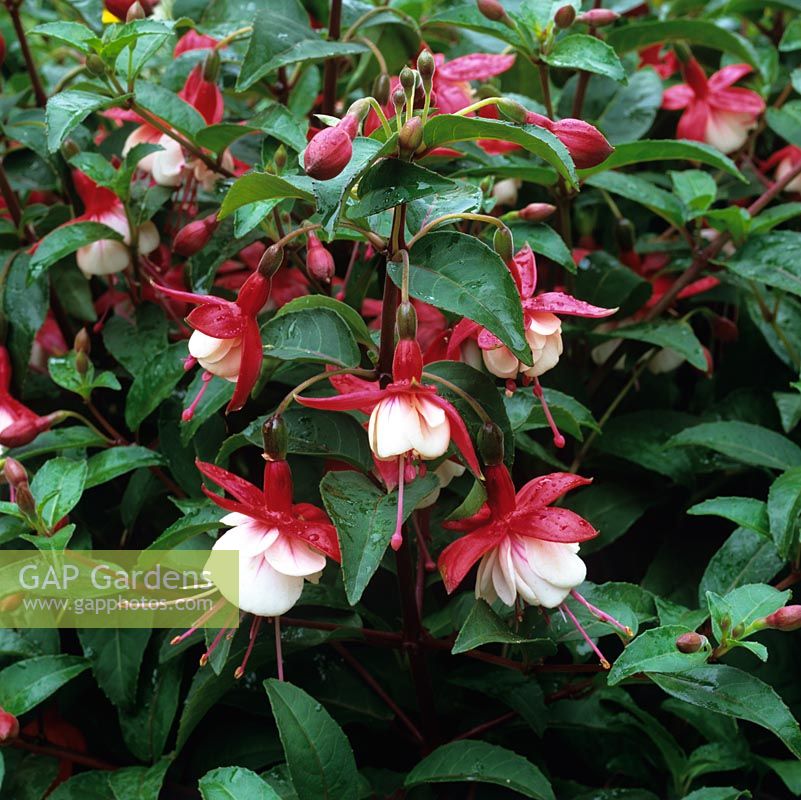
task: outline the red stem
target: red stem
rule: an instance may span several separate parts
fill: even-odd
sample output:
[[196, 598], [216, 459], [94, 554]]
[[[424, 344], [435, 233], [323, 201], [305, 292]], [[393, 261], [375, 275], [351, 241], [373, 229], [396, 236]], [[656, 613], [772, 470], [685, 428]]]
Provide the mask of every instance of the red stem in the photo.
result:
[[[336, 90], [338, 67], [338, 59], [334, 57], [326, 60], [324, 72], [324, 88], [322, 108], [323, 113], [330, 115], [334, 113], [336, 101]], [[342, 0], [331, 0], [328, 30], [328, 41], [335, 41], [339, 39], [341, 32]]]
[[30, 49], [20, 15], [21, 0], [6, 0], [5, 4], [11, 18], [30, 79], [37, 106], [44, 108], [47, 103], [47, 96], [43, 88], [39, 74]]

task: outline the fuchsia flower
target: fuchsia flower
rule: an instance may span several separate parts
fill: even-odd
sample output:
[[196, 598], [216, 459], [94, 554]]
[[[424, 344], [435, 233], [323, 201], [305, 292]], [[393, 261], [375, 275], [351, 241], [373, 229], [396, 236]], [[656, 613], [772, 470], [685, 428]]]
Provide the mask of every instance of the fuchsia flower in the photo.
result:
[[[776, 182], [780, 181], [792, 171], [796, 169], [801, 162], [801, 149], [793, 145], [789, 145], [778, 150], [761, 165], [764, 170], [775, 169], [774, 178]], [[785, 188], [785, 191], [794, 192], [801, 192], [801, 175], [790, 181]]]
[[677, 137], [707, 143], [728, 154], [740, 148], [745, 142], [750, 131], [765, 108], [764, 100], [754, 91], [732, 85], [752, 71], [752, 66], [745, 64], [729, 65], [716, 72], [709, 79], [696, 59], [692, 58], [681, 66], [683, 76], [686, 82], [668, 88], [663, 95], [662, 107], [668, 110], [686, 109], [678, 122]]
[[[89, 278], [93, 275], [110, 275], [124, 270], [131, 265], [131, 229], [123, 203], [111, 190], [97, 185], [82, 172], [75, 170], [72, 174], [74, 186], [84, 206], [84, 213], [65, 224], [90, 221], [104, 224], [116, 231], [123, 237], [123, 241], [108, 239], [99, 240], [79, 248], [77, 252], [77, 263], [85, 277]], [[149, 221], [139, 227], [137, 245], [139, 253], [148, 254], [157, 248], [159, 243], [158, 231], [153, 223]]]
[[[218, 466], [197, 460], [196, 464], [201, 473], [228, 492], [235, 499], [228, 499], [202, 487], [205, 494], [227, 513], [220, 521], [230, 528], [219, 537], [212, 549], [216, 551], [234, 551], [238, 553], [238, 590], [230, 592], [225, 581], [220, 581], [219, 589], [224, 598], [183, 634], [172, 640], [174, 645], [195, 632], [200, 624], [223, 606], [226, 600], [244, 612], [253, 614], [249, 644], [241, 664], [234, 673], [237, 679], [243, 675], [263, 617], [278, 617], [291, 609], [300, 597], [305, 580], [317, 583], [328, 557], [339, 563], [341, 559], [336, 530], [323, 510], [309, 503], [294, 503], [291, 471], [288, 462], [280, 459], [266, 459], [262, 489]], [[200, 660], [202, 666], [229, 630], [225, 626], [218, 633]], [[214, 579], [213, 560], [206, 566]], [[280, 649], [280, 635], [276, 626], [277, 645]], [[239, 617], [237, 613], [232, 623], [235, 630]], [[279, 650], [279, 678], [282, 673]]]
[[595, 537], [599, 532], [584, 519], [570, 509], [551, 507], [552, 503], [572, 489], [589, 484], [591, 480], [569, 473], [555, 473], [533, 479], [516, 493], [508, 469], [502, 463], [485, 467], [487, 502], [473, 517], [443, 524], [445, 528], [469, 532], [447, 546], [438, 558], [438, 566], [448, 593], [452, 593], [479, 560], [475, 594], [490, 603], [499, 598], [507, 605], [514, 606], [518, 600], [547, 608], [559, 608], [570, 617], [604, 664], [609, 664], [563, 602], [570, 594], [597, 616], [631, 635], [631, 631], [586, 601], [575, 589], [586, 578], [586, 568], [578, 553], [580, 543]]
[[393, 360], [393, 382], [382, 388], [374, 383], [351, 376], [345, 381], [331, 379], [336, 388], [345, 390], [344, 394], [327, 398], [297, 397], [298, 402], [308, 407], [341, 411], [358, 410], [370, 415], [368, 427], [369, 443], [375, 458], [381, 461], [397, 461], [399, 494], [398, 523], [392, 542], [393, 549], [400, 547], [404, 480], [408, 480], [406, 469], [406, 459], [432, 460], [444, 456], [452, 441], [468, 466], [477, 474], [481, 473], [474, 448], [465, 424], [455, 407], [438, 395], [436, 387], [422, 384], [422, 354], [417, 340], [404, 338], [399, 341]]
[[57, 412], [41, 417], [13, 397], [10, 392], [12, 373], [9, 355], [5, 347], [0, 346], [0, 452], [7, 447], [18, 447], [30, 442], [40, 433], [48, 429], [55, 423], [63, 419], [63, 414]]
[[210, 49], [214, 49], [218, 42], [215, 38], [198, 32], [192, 28], [179, 39], [175, 46], [173, 53], [174, 57], [177, 58], [184, 53], [196, 50]]
[[335, 126], [326, 128], [316, 133], [310, 141], [304, 153], [304, 168], [308, 176], [318, 180], [328, 180], [340, 174], [352, 159], [352, 140], [356, 137], [360, 122], [359, 115], [352, 113], [347, 113]]
[[[535, 294], [537, 280], [536, 259], [530, 247], [527, 243], [507, 265], [514, 279], [521, 298], [526, 339], [532, 351], [532, 364], [524, 364], [493, 334], [474, 321], [464, 318], [454, 328], [447, 350], [448, 359], [467, 361], [478, 368], [482, 362], [485, 368], [495, 376], [508, 380], [510, 392], [518, 375], [522, 375], [524, 383], [534, 382], [535, 393], [543, 400], [538, 378], [556, 365], [563, 351], [560, 314], [592, 318], [602, 318], [614, 314], [618, 309], [600, 308], [558, 291]], [[546, 406], [544, 410], [553, 430], [555, 443], [560, 447], [564, 445], [564, 439], [555, 427]]]
[[157, 289], [171, 298], [198, 306], [187, 315], [186, 322], [194, 329], [188, 344], [189, 356], [187, 370], [197, 363], [206, 371], [203, 388], [183, 415], [185, 421], [190, 419], [211, 377], [219, 376], [236, 384], [234, 394], [227, 408], [228, 412], [239, 410], [244, 405], [258, 378], [263, 358], [262, 343], [256, 316], [265, 304], [270, 294], [270, 279], [255, 270], [241, 287], [234, 302], [212, 295], [200, 295], [157, 285]]
[[663, 44], [658, 43], [647, 47], [639, 51], [640, 61], [637, 69], [651, 67], [663, 79], [669, 78], [680, 69], [680, 63], [676, 54], [671, 48], [662, 53]]

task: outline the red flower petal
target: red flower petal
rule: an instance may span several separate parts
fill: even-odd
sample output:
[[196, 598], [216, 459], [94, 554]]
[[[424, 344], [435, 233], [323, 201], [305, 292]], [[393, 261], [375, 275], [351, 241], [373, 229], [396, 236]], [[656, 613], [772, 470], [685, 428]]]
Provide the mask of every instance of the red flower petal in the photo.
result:
[[678, 110], [687, 107], [695, 98], [695, 94], [691, 88], [685, 84], [679, 84], [664, 90], [661, 108], [668, 110]]
[[435, 394], [430, 394], [427, 398], [444, 410], [450, 424], [451, 440], [458, 450], [473, 473], [481, 476], [481, 471], [477, 456], [465, 424], [455, 407], [443, 398]]
[[516, 56], [512, 54], [497, 54], [475, 53], [453, 59], [439, 66], [435, 74], [439, 78], [448, 81], [462, 81], [485, 80], [503, 73], [510, 69], [514, 64]]
[[610, 309], [598, 307], [575, 298], [570, 295], [560, 292], [546, 292], [523, 302], [525, 310], [534, 313], [541, 312], [595, 318], [607, 317], [617, 312], [617, 308]]
[[348, 394], [321, 398], [304, 397], [298, 396], [294, 398], [302, 405], [312, 408], [343, 411], [348, 410], [361, 410], [368, 414], [376, 404], [386, 396], [385, 391], [380, 389], [367, 390], [352, 392]]
[[199, 305], [190, 312], [186, 319], [187, 323], [194, 329], [200, 331], [208, 336], [220, 339], [231, 339], [242, 335], [245, 321], [239, 307], [231, 303], [224, 304], [213, 303]]
[[753, 72], [753, 67], [744, 63], [725, 66], [708, 78], [708, 84], [710, 92], [714, 98], [714, 93], [718, 92], [731, 86], [745, 76]]
[[570, 490], [589, 484], [593, 481], [575, 474], [558, 472], [539, 477], [534, 479], [521, 488], [517, 494], [517, 505], [518, 509], [528, 506], [533, 508], [547, 506]]
[[263, 357], [262, 343], [258, 325], [254, 319], [248, 319], [245, 323], [242, 342], [242, 350], [239, 371], [234, 394], [227, 407], [227, 412], [236, 411], [243, 407], [258, 379], [261, 368]]
[[453, 542], [444, 549], [437, 562], [446, 590], [450, 594], [455, 590], [473, 566], [481, 557], [498, 544], [503, 535], [502, 531], [491, 525], [466, 535]]
[[337, 562], [341, 562], [341, 556], [339, 544], [335, 527], [331, 523], [312, 521], [308, 522], [302, 521], [296, 521], [290, 528], [290, 532], [295, 536], [301, 539], [312, 547], [317, 549]]
[[739, 87], [735, 87], [720, 91], [710, 96], [709, 103], [713, 108], [730, 112], [760, 115], [765, 109], [765, 103], [762, 97], [754, 91]]
[[510, 529], [520, 535], [547, 541], [566, 543], [574, 543], [586, 541], [598, 535], [598, 531], [587, 521], [571, 510], [562, 508], [541, 508], [528, 511], [519, 512], [513, 515], [509, 522]]
[[709, 105], [705, 102], [697, 101], [690, 104], [680, 119], [677, 129], [677, 137], [697, 141], [704, 141], [709, 113]]
[[257, 487], [244, 479], [216, 465], [196, 459], [195, 463], [199, 471], [205, 476], [223, 488], [243, 504], [256, 508], [263, 509], [263, 494]]

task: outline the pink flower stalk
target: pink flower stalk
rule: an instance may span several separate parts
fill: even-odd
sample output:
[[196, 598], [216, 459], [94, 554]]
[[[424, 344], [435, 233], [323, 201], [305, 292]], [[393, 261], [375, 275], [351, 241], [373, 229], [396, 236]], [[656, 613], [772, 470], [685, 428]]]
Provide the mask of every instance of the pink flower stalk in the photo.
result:
[[[793, 145], [789, 145], [777, 151], [764, 162], [761, 166], [765, 171], [775, 168], [774, 179], [777, 183], [785, 178], [788, 174], [796, 169], [801, 163], [801, 149]], [[801, 192], [801, 176], [798, 176], [789, 182], [785, 188], [785, 191], [794, 192]]]
[[407, 468], [415, 460], [431, 460], [443, 457], [452, 441], [471, 470], [480, 475], [480, 469], [474, 448], [464, 422], [455, 407], [438, 395], [436, 387], [422, 384], [422, 354], [418, 342], [413, 339], [401, 339], [395, 351], [393, 363], [393, 382], [382, 389], [375, 383], [351, 377], [344, 381], [331, 380], [337, 389], [346, 389], [344, 394], [325, 398], [297, 397], [298, 402], [308, 407], [341, 411], [358, 410], [370, 415], [368, 430], [370, 448], [377, 460], [397, 464], [399, 494], [398, 521], [391, 543], [396, 551], [402, 543], [403, 484], [410, 479]]
[[[116, 231], [123, 237], [122, 241], [107, 239], [95, 241], [78, 249], [76, 257], [78, 265], [85, 277], [110, 275], [124, 270], [131, 265], [131, 229], [122, 201], [109, 189], [99, 186], [83, 173], [75, 169], [72, 174], [75, 188], [84, 206], [84, 213], [66, 224], [90, 221], [104, 224]], [[149, 221], [140, 226], [138, 231], [137, 248], [140, 254], [148, 254], [157, 248], [159, 243], [158, 231], [153, 223]]]
[[352, 140], [356, 137], [360, 122], [358, 115], [350, 113], [344, 116], [336, 126], [325, 128], [314, 135], [304, 152], [304, 167], [307, 175], [318, 180], [329, 180], [340, 174], [352, 159]]
[[263, 358], [262, 341], [256, 316], [268, 300], [271, 280], [255, 270], [239, 290], [236, 301], [232, 302], [213, 295], [199, 295], [154, 284], [158, 290], [172, 299], [196, 305], [186, 318], [186, 322], [194, 330], [188, 342], [189, 356], [187, 370], [197, 363], [206, 371], [205, 384], [190, 406], [183, 413], [184, 422], [191, 419], [211, 377], [218, 376], [236, 384], [234, 394], [227, 408], [228, 412], [239, 410], [243, 407], [258, 378]]
[[664, 44], [658, 43], [639, 50], [640, 61], [637, 69], [651, 67], [663, 79], [667, 79], [677, 72], [680, 68], [680, 62], [674, 51], [671, 48], [664, 52], [662, 50]]
[[438, 566], [448, 593], [453, 593], [475, 564], [480, 561], [476, 580], [475, 595], [491, 603], [500, 598], [507, 606], [514, 606], [519, 598], [523, 602], [548, 608], [559, 608], [569, 616], [606, 667], [607, 662], [565, 603], [570, 594], [598, 617], [631, 635], [630, 630], [586, 601], [575, 589], [586, 578], [586, 568], [578, 553], [580, 543], [595, 537], [599, 533], [587, 521], [569, 509], [552, 507], [552, 503], [572, 489], [589, 484], [591, 480], [569, 473], [554, 473], [533, 479], [516, 493], [511, 477], [505, 464], [484, 467], [488, 502], [472, 517], [443, 524], [448, 529], [469, 532], [447, 546], [438, 558]]
[[[294, 503], [291, 470], [285, 459], [266, 460], [262, 489], [216, 465], [197, 460], [196, 464], [201, 473], [228, 492], [233, 500], [219, 495], [202, 486], [204, 493], [227, 513], [220, 521], [230, 528], [218, 538], [212, 549], [216, 551], [234, 551], [238, 553], [238, 592], [227, 595], [225, 582], [219, 588], [224, 598], [255, 618], [250, 633], [250, 641], [242, 663], [235, 672], [236, 679], [243, 675], [262, 617], [278, 617], [291, 609], [300, 598], [305, 580], [317, 583], [328, 558], [340, 563], [341, 557], [336, 530], [323, 510], [309, 503]], [[223, 627], [200, 661], [204, 665], [227, 631]], [[194, 627], [172, 641], [177, 644], [195, 631]]]
[[493, 334], [474, 321], [464, 318], [455, 327], [448, 346], [447, 357], [453, 360], [464, 360], [479, 368], [482, 363], [489, 372], [506, 380], [511, 392], [518, 375], [522, 375], [524, 383], [533, 382], [535, 393], [540, 400], [554, 435], [554, 442], [558, 448], [564, 446], [564, 438], [556, 427], [543, 396], [539, 381], [541, 375], [556, 366], [563, 350], [560, 314], [590, 318], [603, 318], [616, 313], [618, 309], [600, 308], [561, 292], [546, 292], [535, 296], [537, 280], [536, 259], [530, 247], [527, 243], [507, 265], [516, 283], [522, 304], [526, 339], [532, 351], [532, 364], [524, 364]]
[[677, 137], [708, 143], [728, 155], [742, 146], [765, 108], [765, 102], [756, 92], [732, 85], [753, 71], [751, 65], [739, 64], [726, 66], [708, 78], [698, 61], [692, 58], [681, 66], [685, 83], [669, 87], [663, 94], [662, 108], [669, 110], [685, 109], [678, 123]]

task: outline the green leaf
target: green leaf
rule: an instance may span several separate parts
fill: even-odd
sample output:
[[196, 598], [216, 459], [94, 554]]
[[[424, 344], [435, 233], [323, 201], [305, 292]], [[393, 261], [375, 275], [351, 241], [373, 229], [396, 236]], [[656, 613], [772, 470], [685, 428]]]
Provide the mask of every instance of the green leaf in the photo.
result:
[[85, 657], [91, 664], [93, 673], [99, 686], [114, 705], [125, 710], [131, 710], [135, 700], [140, 667], [151, 632], [146, 629], [121, 629], [88, 628], [79, 629], [78, 634]]
[[291, 312], [274, 317], [263, 327], [264, 349], [265, 355], [285, 360], [298, 360], [327, 363], [342, 367], [357, 367], [360, 362], [360, 352], [350, 328], [339, 314], [327, 308], [317, 308], [303, 311]]
[[5, 284], [3, 288], [2, 304], [10, 329], [6, 343], [12, 362], [18, 385], [24, 385], [35, 336], [44, 322], [49, 306], [49, 289], [46, 275], [32, 282], [28, 280], [30, 259], [26, 253], [20, 252], [12, 257], [5, 273]]
[[153, 543], [149, 545], [147, 549], [167, 550], [176, 547], [202, 533], [214, 531], [221, 526], [221, 514], [220, 509], [209, 501], [192, 501], [186, 500], [179, 503], [185, 515], [177, 520], [159, 535]]
[[281, 800], [278, 794], [261, 778], [256, 773], [242, 767], [222, 767], [209, 772], [200, 779], [198, 787], [203, 800]]
[[52, 800], [109, 800], [110, 785], [108, 772], [98, 770], [75, 775], [59, 785], [48, 797]]
[[85, 399], [89, 397], [94, 389], [101, 388], [106, 388], [117, 390], [121, 388], [116, 376], [112, 372], [106, 371], [96, 375], [94, 367], [90, 362], [85, 373], [81, 375], [76, 366], [76, 353], [72, 352], [62, 357], [51, 357], [48, 361], [48, 371], [53, 381], [61, 387], [78, 394]]
[[689, 213], [701, 212], [706, 211], [715, 200], [717, 193], [717, 186], [713, 177], [707, 173], [700, 170], [692, 169], [679, 172], [673, 171], [669, 173], [676, 194]]
[[510, 226], [518, 249], [523, 243], [527, 243], [536, 254], [541, 254], [555, 262], [571, 273], [575, 273], [577, 268], [570, 251], [559, 234], [550, 226], [543, 224], [533, 225], [529, 223], [511, 221]]
[[37, 507], [40, 517], [47, 527], [51, 528], [72, 510], [78, 503], [83, 493], [88, 472], [86, 461], [76, 461], [60, 457], [48, 461], [38, 470], [31, 482], [31, 491], [37, 503]]
[[556, 649], [548, 639], [532, 639], [520, 636], [512, 631], [484, 600], [478, 598], [461, 628], [451, 651], [454, 655], [470, 651], [484, 644], [493, 643], [516, 644], [534, 644], [544, 647], [546, 651]]
[[[597, 423], [588, 409], [574, 398], [561, 392], [551, 389], [544, 389], [543, 394], [551, 413], [558, 427], [578, 439], [583, 440], [583, 428], [600, 431]], [[504, 396], [504, 404], [516, 435], [530, 430], [550, 428], [540, 401], [532, 393], [516, 392], [510, 397]]]
[[[357, 603], [378, 567], [395, 530], [398, 501], [398, 491], [386, 494], [365, 476], [354, 472], [329, 472], [320, 483], [320, 492], [328, 514], [336, 527], [342, 553], [342, 566], [343, 580], [348, 601], [353, 605]], [[415, 480], [405, 487], [403, 507], [403, 521], [408, 518], [418, 503], [438, 487], [437, 477], [432, 474]]]
[[732, 160], [710, 145], [687, 140], [643, 140], [618, 144], [613, 152], [604, 162], [591, 168], [579, 170], [579, 176], [584, 179], [592, 175], [626, 166], [654, 161], [686, 160], [699, 162], [709, 165], [745, 182], [747, 180], [738, 169]]
[[336, 56], [356, 55], [367, 51], [366, 46], [358, 43], [329, 41], [320, 38], [319, 34], [311, 29], [307, 19], [298, 18], [296, 10], [298, 3], [282, 0], [270, 8], [270, 14], [257, 14], [254, 20], [253, 30], [237, 81], [236, 90], [240, 92], [245, 91], [263, 77], [280, 68], [299, 62], [310, 63], [327, 59]]
[[136, 469], [163, 464], [163, 458], [158, 452], [139, 445], [129, 445], [113, 447], [91, 457], [87, 463], [88, 467], [85, 488], [89, 488], [109, 481], [119, 476]]
[[538, 768], [525, 758], [507, 749], [478, 740], [460, 740], [441, 746], [415, 766], [407, 776], [403, 786], [408, 788], [429, 783], [479, 782], [496, 784], [532, 800], [554, 800], [555, 796], [548, 780]]
[[709, 710], [752, 722], [769, 730], [781, 739], [794, 755], [801, 758], [801, 729], [780, 696], [769, 686], [751, 674], [727, 665], [707, 665], [673, 675], [652, 674], [651, 678], [659, 687], [672, 696]]
[[712, 591], [718, 594], [725, 595], [739, 586], [771, 580], [785, 563], [779, 556], [772, 541], [748, 529], [737, 528], [709, 562], [700, 583], [698, 596], [700, 605], [706, 603], [706, 592]]
[[43, 432], [29, 444], [21, 447], [12, 449], [10, 453], [19, 460], [25, 460], [42, 455], [66, 449], [79, 448], [102, 447], [107, 445], [107, 440], [91, 429], [81, 426], [71, 426]]
[[286, 682], [270, 679], [264, 683], [276, 722], [294, 787], [300, 800], [357, 800], [358, 775], [352, 751], [348, 741], [341, 729], [322, 706], [304, 691]]
[[119, 104], [121, 98], [109, 98], [95, 93], [78, 90], [68, 89], [50, 97], [47, 103], [45, 117], [47, 136], [47, 145], [49, 152], [53, 153], [58, 150], [69, 133], [83, 121], [90, 114]]
[[625, 70], [614, 49], [600, 39], [586, 34], [572, 34], [559, 39], [550, 51], [542, 56], [543, 60], [552, 67], [575, 70], [579, 70], [607, 77], [615, 81], [626, 84], [627, 78]]
[[459, 29], [473, 30], [488, 35], [506, 42], [514, 47], [521, 47], [523, 43], [515, 27], [509, 27], [502, 23], [492, 21], [480, 13], [475, 4], [473, 3], [444, 10], [425, 20], [426, 27], [434, 25], [452, 25]]
[[[474, 237], [452, 231], [439, 231], [428, 234], [416, 242], [410, 252], [410, 270], [409, 291], [412, 296], [441, 309], [467, 317], [491, 331], [524, 363], [530, 363], [530, 349], [525, 339], [519, 294], [509, 271], [497, 253]], [[394, 282], [400, 285], [403, 266], [398, 262], [388, 262], [387, 268]]]
[[709, 642], [696, 653], [684, 654], [676, 648], [676, 639], [683, 634], [690, 633], [691, 629], [681, 625], [670, 625], [644, 631], [628, 644], [615, 662], [607, 676], [609, 685], [615, 685], [637, 673], [668, 673], [681, 672], [699, 664], [705, 663], [711, 654], [712, 648]]
[[606, 35], [607, 44], [620, 54], [634, 50], [639, 50], [651, 44], [683, 41], [724, 51], [732, 54], [761, 72], [761, 67], [758, 55], [753, 46], [743, 37], [729, 31], [710, 21], [691, 19], [679, 19], [681, 20], [651, 21], [616, 27]]
[[116, 800], [158, 800], [167, 771], [171, 764], [171, 759], [165, 758], [150, 767], [138, 766], [118, 769], [107, 776], [109, 784]]
[[353, 335], [359, 343], [370, 349], [376, 348], [369, 330], [361, 315], [352, 307], [334, 298], [323, 295], [306, 295], [292, 300], [281, 307], [276, 314], [276, 318], [286, 314], [311, 309], [325, 308], [337, 313], [350, 328]]
[[79, 656], [65, 655], [45, 655], [16, 662], [0, 671], [0, 707], [18, 717], [34, 708], [53, 694], [64, 685], [89, 667], [89, 662]]
[[686, 510], [689, 515], [710, 515], [722, 517], [731, 521], [737, 525], [757, 532], [765, 537], [769, 536], [768, 508], [765, 502], [753, 498], [739, 497], [717, 497], [698, 503]]
[[797, 202], [790, 202], [773, 206], [761, 212], [751, 223], [750, 230], [751, 234], [758, 234], [768, 232], [778, 225], [796, 217], [801, 216], [801, 203]]
[[737, 275], [748, 280], [754, 280], [796, 295], [801, 295], [801, 232], [780, 230], [753, 236], [730, 257], [722, 262], [725, 267]]
[[[782, 592], [771, 586], [764, 584], [746, 584], [735, 589], [723, 597], [713, 592], [707, 592], [707, 602], [712, 619], [713, 633], [719, 642], [728, 637], [732, 629], [742, 624], [746, 634], [752, 633], [747, 630], [754, 622], [767, 616], [785, 605], [791, 596], [790, 590]], [[730, 620], [728, 632], [721, 624], [721, 619], [726, 614]]]
[[672, 350], [682, 356], [692, 365], [698, 369], [705, 371], [707, 367], [707, 363], [702, 346], [688, 322], [676, 320], [667, 320], [639, 323], [620, 327], [606, 334], [597, 334], [609, 339], [626, 339], [644, 342]]
[[102, 44], [100, 38], [87, 26], [76, 22], [66, 21], [43, 23], [34, 28], [30, 32], [61, 41], [75, 48], [85, 54], [98, 50]]
[[103, 224], [96, 222], [78, 222], [57, 228], [42, 239], [30, 261], [28, 280], [29, 284], [36, 280], [53, 264], [84, 246], [100, 240], [109, 240], [122, 241], [122, 236], [115, 230]]
[[[684, 797], [683, 800], [739, 800], [739, 798], [751, 798], [751, 793], [747, 791], [738, 789], [731, 787], [706, 787], [694, 791]], [[716, 768], [710, 771], [723, 771]]]
[[424, 129], [424, 143], [427, 148], [438, 147], [458, 142], [488, 139], [505, 141], [520, 145], [525, 149], [549, 163], [571, 185], [575, 186], [577, 182], [575, 167], [567, 149], [558, 138], [543, 128], [530, 124], [519, 125], [498, 120], [442, 114], [429, 119]]
[[637, 175], [614, 172], [602, 172], [590, 176], [584, 181], [587, 185], [604, 190], [644, 206], [656, 214], [662, 217], [675, 226], [680, 226], [683, 221], [683, 213], [681, 204], [673, 195], [655, 185], [651, 182]]
[[206, 126], [205, 120], [196, 109], [173, 92], [166, 88], [157, 84], [137, 81], [135, 85], [135, 99], [138, 104], [155, 116], [191, 139], [197, 133]]
[[767, 506], [767, 510], [770, 523], [770, 534], [780, 555], [787, 559], [798, 541], [798, 522], [801, 511], [801, 467], [797, 467], [787, 471], [778, 477], [772, 484], [769, 491]]
[[786, 103], [780, 108], [768, 107], [766, 114], [766, 120], [770, 128], [789, 143], [796, 146], [801, 146], [801, 132], [798, 131], [801, 124], [801, 100], [793, 100]]
[[301, 188], [300, 184], [292, 183], [273, 174], [253, 172], [243, 176], [235, 181], [226, 194], [217, 217], [222, 219], [241, 207], [257, 202], [266, 200], [292, 198], [302, 199], [310, 202], [314, 200], [314, 196], [310, 189]]
[[801, 795], [801, 761], [795, 760], [782, 760], [770, 758], [758, 757], [758, 760], [765, 764], [777, 774], [791, 793], [795, 796]]
[[368, 169], [359, 183], [359, 201], [349, 209], [349, 215], [357, 218], [376, 214], [400, 204], [427, 197], [431, 194], [445, 191], [456, 188], [458, 184], [416, 164], [396, 158], [387, 158], [381, 160]]
[[580, 262], [576, 275], [576, 296], [587, 302], [602, 307], [620, 307], [620, 316], [626, 316], [642, 307], [650, 297], [652, 289], [650, 283], [607, 253], [599, 251], [591, 254]]
[[747, 465], [765, 467], [772, 469], [785, 470], [795, 466], [801, 466], [801, 448], [782, 435], [761, 426], [739, 421], [725, 421], [705, 423], [687, 429], [672, 437], [667, 446], [695, 446], [707, 448]]

